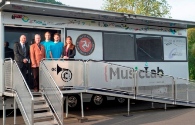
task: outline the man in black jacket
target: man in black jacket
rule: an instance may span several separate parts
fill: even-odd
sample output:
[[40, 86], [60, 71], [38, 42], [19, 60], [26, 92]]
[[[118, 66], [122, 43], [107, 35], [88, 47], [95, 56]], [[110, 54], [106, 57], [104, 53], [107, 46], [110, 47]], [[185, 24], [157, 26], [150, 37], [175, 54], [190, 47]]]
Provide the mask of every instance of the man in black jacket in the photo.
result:
[[29, 47], [30, 46], [26, 45], [26, 37], [25, 35], [21, 35], [20, 38], [20, 42], [16, 42], [14, 45], [14, 58], [18, 65], [25, 79], [26, 79], [27, 70], [28, 66], [29, 56]]
[[10, 58], [14, 59], [14, 54], [13, 49], [9, 48], [9, 42], [4, 42], [4, 49], [5, 53], [4, 54], [4, 58]]

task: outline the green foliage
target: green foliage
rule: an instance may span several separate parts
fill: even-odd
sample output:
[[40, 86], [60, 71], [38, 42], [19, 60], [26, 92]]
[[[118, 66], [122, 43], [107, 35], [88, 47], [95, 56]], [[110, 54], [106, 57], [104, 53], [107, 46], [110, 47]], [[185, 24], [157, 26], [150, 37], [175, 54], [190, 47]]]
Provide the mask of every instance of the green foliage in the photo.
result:
[[62, 5], [62, 3], [58, 1], [54, 0], [37, 0], [35, 1], [42, 2], [49, 3]]
[[195, 28], [190, 28], [192, 29], [188, 29], [188, 35], [187, 33], [188, 43], [188, 54], [189, 68], [189, 77], [191, 80], [195, 80]]
[[170, 6], [167, 2], [166, 0], [104, 0], [105, 2], [104, 6], [103, 4], [103, 9], [106, 10], [110, 11], [126, 13], [133, 14], [143, 15], [147, 16], [160, 17], [167, 17], [171, 18], [170, 15], [170, 11], [171, 7]]

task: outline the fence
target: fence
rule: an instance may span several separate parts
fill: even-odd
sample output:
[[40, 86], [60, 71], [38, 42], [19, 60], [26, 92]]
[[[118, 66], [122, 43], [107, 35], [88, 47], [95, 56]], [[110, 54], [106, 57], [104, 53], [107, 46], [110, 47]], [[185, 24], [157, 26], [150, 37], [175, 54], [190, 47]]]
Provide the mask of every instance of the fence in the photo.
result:
[[195, 82], [193, 81], [192, 81], [185, 79], [179, 78], [175, 78], [175, 100], [177, 104], [181, 104], [179, 103], [184, 104], [184, 103], [191, 104], [195, 104]]
[[139, 70], [141, 71], [137, 71], [136, 76], [137, 80], [136, 81], [136, 94], [138, 99], [141, 98], [143, 99], [146, 98], [153, 101], [156, 100], [164, 102], [166, 101], [170, 103], [174, 103], [174, 78], [171, 76], [163, 75], [155, 73], [143, 71]]
[[111, 92], [115, 94], [117, 93], [126, 94], [134, 96], [135, 91], [134, 80], [135, 82], [134, 73], [134, 69], [127, 67], [122, 66], [108, 63], [104, 62], [91, 61], [87, 61], [86, 64], [86, 71], [85, 75], [86, 77], [85, 81], [86, 87], [88, 90], [92, 90], [96, 89], [101, 90], [105, 92]]
[[[145, 100], [154, 101], [173, 104], [180, 102], [184, 102], [193, 103], [195, 102], [195, 97], [193, 96], [195, 93], [195, 83], [184, 79], [175, 78], [171, 76], [160, 74], [154, 72], [142, 71], [143, 70], [136, 71], [132, 68], [104, 62], [100, 61], [94, 61], [92, 60], [83, 62], [78, 60], [57, 60], [53, 61], [49, 60], [44, 60], [45, 65], [59, 87], [63, 86], [66, 88], [70, 87], [75, 89], [69, 89], [71, 93], [77, 93], [76, 89], [80, 89], [85, 90], [82, 92], [96, 93], [103, 94], [111, 96], [117, 96], [127, 98], [135, 98]], [[66, 93], [68, 93], [66, 89]]]

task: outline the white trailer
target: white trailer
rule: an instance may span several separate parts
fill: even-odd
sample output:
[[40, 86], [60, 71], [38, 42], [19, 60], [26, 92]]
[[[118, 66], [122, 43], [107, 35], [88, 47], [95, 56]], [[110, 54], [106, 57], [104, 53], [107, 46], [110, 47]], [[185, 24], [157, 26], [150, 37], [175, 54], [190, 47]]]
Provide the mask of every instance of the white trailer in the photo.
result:
[[[0, 94], [3, 95], [6, 89], [4, 85], [4, 71], [5, 73], [4, 64], [4, 41], [8, 41], [10, 44], [9, 48], [13, 48], [14, 43], [19, 40], [19, 36], [23, 34], [27, 36], [27, 41], [29, 45], [35, 34], [40, 34], [44, 40], [44, 32], [49, 31], [52, 35], [57, 32], [61, 34], [61, 41], [64, 42], [66, 36], [71, 36], [76, 47], [76, 53], [75, 60], [96, 60], [108, 62], [114, 64], [132, 68], [132, 70], [140, 70], [164, 75], [167, 74], [175, 77], [179, 77], [188, 79], [189, 74], [188, 67], [187, 40], [187, 29], [190, 28], [195, 27], [195, 22], [171, 19], [160, 18], [128, 14], [104, 11], [100, 10], [95, 10], [83, 8], [79, 8], [61, 5], [56, 5], [20, 0], [1, 0], [0, 5], [0, 40], [1, 38], [0, 46]], [[105, 71], [110, 70], [103, 76], [110, 76], [103, 78], [108, 81], [112, 78], [118, 80], [126, 79], [128, 76], [131, 80], [131, 71], [116, 69], [111, 69], [105, 69]], [[53, 68], [62, 70], [64, 66], [56, 65], [56, 62], [54, 67], [53, 65], [49, 66], [49, 72], [59, 86], [70, 86], [67, 82], [60, 78], [56, 72], [54, 72]], [[151, 74], [139, 72], [138, 77], [143, 79], [146, 78], [151, 79], [155, 77]], [[89, 94], [90, 98], [86, 96], [86, 100], [90, 101], [92, 96], [93, 95]], [[163, 86], [160, 91], [168, 91]], [[158, 82], [151, 82], [148, 85], [156, 84]], [[96, 94], [98, 99], [100, 94]]]

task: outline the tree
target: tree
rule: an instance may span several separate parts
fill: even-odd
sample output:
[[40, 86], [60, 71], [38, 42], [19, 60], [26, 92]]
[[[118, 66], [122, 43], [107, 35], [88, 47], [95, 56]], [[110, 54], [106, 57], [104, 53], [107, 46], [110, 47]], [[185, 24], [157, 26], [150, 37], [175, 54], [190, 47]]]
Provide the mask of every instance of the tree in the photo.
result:
[[188, 54], [189, 68], [189, 78], [193, 80], [195, 80], [195, 28], [190, 28], [192, 29], [188, 29], [188, 35], [187, 33], [188, 43]]
[[171, 7], [167, 2], [166, 0], [105, 0], [105, 2], [102, 9], [110, 11], [126, 13], [133, 14], [143, 15], [147, 16], [162, 17], [167, 17], [171, 18], [170, 15], [170, 11]]
[[48, 3], [57, 4], [62, 5], [62, 3], [58, 1], [54, 0], [35, 0], [35, 1]]

